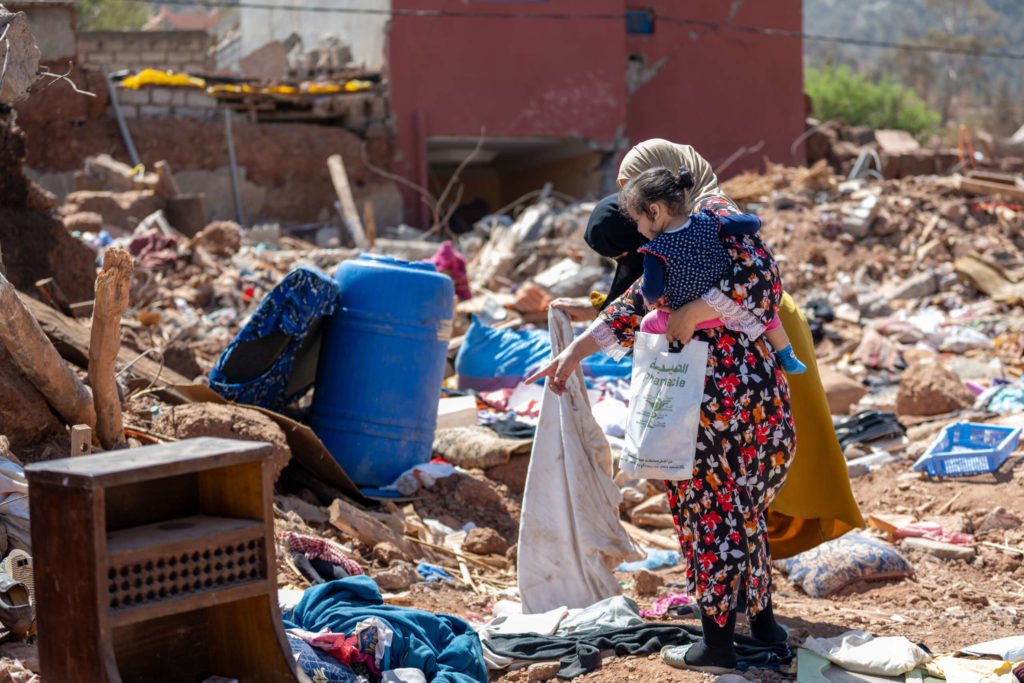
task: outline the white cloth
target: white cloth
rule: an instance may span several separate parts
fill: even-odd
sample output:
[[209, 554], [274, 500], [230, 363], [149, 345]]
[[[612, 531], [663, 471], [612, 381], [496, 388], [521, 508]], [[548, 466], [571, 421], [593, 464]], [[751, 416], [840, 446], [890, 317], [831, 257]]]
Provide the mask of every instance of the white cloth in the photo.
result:
[[427, 683], [427, 679], [423, 671], [413, 668], [405, 667], [382, 672], [382, 683]]
[[850, 671], [887, 676], [892, 676], [906, 673], [930, 660], [930, 655], [905, 637], [877, 637], [864, 631], [849, 631], [841, 635], [831, 638], [819, 638], [809, 637], [802, 646], [807, 649]]
[[973, 645], [960, 649], [962, 653], [981, 656], [1000, 656], [1004, 661], [1013, 662], [1024, 660], [1024, 635], [1015, 635]]
[[[642, 559], [643, 553], [634, 544], [620, 523], [619, 514], [620, 491], [613, 481], [610, 448], [601, 428], [593, 418], [581, 370], [577, 368], [568, 380], [566, 392], [561, 396], [545, 390], [524, 490], [519, 534], [518, 563], [519, 591], [525, 613], [544, 612], [561, 606], [584, 607], [622, 592], [612, 570], [623, 561]], [[572, 328], [566, 313], [552, 308], [549, 313], [549, 326], [553, 357], [561, 352], [572, 340]]]

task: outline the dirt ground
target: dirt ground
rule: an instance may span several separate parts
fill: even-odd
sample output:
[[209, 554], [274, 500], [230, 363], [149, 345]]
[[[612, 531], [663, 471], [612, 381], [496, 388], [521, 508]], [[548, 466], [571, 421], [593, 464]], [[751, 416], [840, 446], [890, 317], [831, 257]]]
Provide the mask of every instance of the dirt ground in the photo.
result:
[[[865, 630], [881, 636], [904, 636], [938, 654], [976, 643], [1021, 633], [1024, 613], [1024, 551], [1016, 553], [978, 544], [979, 553], [970, 561], [939, 559], [906, 551], [916, 575], [903, 581], [863, 584], [826, 599], [811, 598], [778, 571], [774, 573], [774, 607], [779, 620], [790, 629], [790, 644], [795, 650], [808, 636], [833, 637], [849, 630]], [[1024, 504], [1019, 493], [1024, 482], [1024, 448], [993, 474], [931, 480], [911, 470], [912, 458], [889, 464], [852, 480], [853, 490], [865, 519], [874, 514], [916, 514], [923, 519], [939, 521], [948, 529], [974, 532], [976, 541], [1024, 549], [1024, 528], [975, 531], [983, 518], [998, 507], [1017, 517], [1024, 517]], [[439, 500], [447, 499], [446, 521], [457, 524], [463, 515], [487, 515], [506, 536], [513, 530], [504, 527], [511, 521], [499, 512], [518, 517], [520, 493], [478, 471], [455, 478], [413, 505], [424, 516], [439, 509]], [[414, 583], [408, 591], [387, 597], [385, 602], [440, 613], [452, 614], [473, 623], [489, 622], [496, 597], [477, 594], [463, 584]], [[574, 680], [616, 683], [623, 681], [710, 681], [716, 677], [668, 668], [655, 655], [631, 657], [606, 657], [601, 668]], [[685, 589], [685, 568], [677, 566], [654, 571], [665, 582], [658, 594]], [[795, 681], [795, 669], [751, 670], [740, 673], [750, 681]], [[617, 573], [625, 594], [634, 598], [642, 609], [650, 608], [657, 596], [639, 596], [633, 588], [634, 574]], [[302, 579], [279, 561], [279, 583], [284, 587], [303, 587]], [[529, 680], [526, 669], [490, 675], [493, 682], [524, 683]], [[669, 613], [660, 620], [697, 623], [694, 616]], [[365, 553], [368, 574], [383, 566]], [[326, 525], [319, 533], [345, 541]], [[486, 482], [498, 496], [480, 495]], [[744, 616], [737, 623], [738, 632], [748, 633]], [[468, 501], [459, 497], [461, 491], [475, 491]], [[868, 530], [882, 539], [883, 532]]]

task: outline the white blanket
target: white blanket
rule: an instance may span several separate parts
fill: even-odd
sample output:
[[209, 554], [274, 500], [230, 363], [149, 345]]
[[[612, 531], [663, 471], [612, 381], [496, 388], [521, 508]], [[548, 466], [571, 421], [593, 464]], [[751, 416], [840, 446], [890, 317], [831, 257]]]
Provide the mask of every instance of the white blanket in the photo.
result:
[[[545, 390], [523, 498], [518, 550], [518, 571], [519, 589], [524, 613], [545, 612], [560, 606], [585, 607], [620, 593], [621, 589], [612, 571], [620, 562], [642, 559], [645, 554], [634, 545], [619, 521], [620, 492], [612, 479], [611, 451], [608, 442], [592, 414], [581, 370], [576, 369], [567, 383], [567, 390], [561, 397]], [[553, 309], [549, 312], [549, 326], [553, 357], [561, 352], [573, 339], [571, 324], [563, 312]]]

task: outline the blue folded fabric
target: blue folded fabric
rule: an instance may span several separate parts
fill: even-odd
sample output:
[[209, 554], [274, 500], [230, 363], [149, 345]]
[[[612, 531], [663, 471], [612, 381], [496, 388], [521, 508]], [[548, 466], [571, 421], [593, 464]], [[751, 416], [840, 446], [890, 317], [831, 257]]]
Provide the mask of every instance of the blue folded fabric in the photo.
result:
[[239, 403], [277, 409], [298, 398], [308, 390], [315, 378], [315, 362], [318, 349], [320, 319], [333, 313], [337, 305], [339, 288], [334, 279], [315, 269], [300, 266], [288, 273], [263, 299], [255, 312], [221, 354], [209, 377], [209, 386], [224, 398]]
[[318, 632], [328, 627], [333, 633], [351, 633], [359, 622], [369, 617], [378, 617], [394, 631], [391, 647], [386, 651], [381, 670], [409, 667], [423, 671], [427, 680], [433, 683], [486, 683], [488, 678], [480, 640], [468, 623], [451, 615], [439, 614], [384, 604], [376, 583], [364, 574], [333, 581], [307, 589], [285, 626]]

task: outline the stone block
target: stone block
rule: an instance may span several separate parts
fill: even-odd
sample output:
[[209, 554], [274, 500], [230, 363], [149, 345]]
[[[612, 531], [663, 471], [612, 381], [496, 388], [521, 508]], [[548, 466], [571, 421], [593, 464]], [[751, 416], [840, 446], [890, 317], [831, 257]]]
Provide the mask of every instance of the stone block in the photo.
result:
[[142, 64], [149, 66], [163, 66], [167, 61], [168, 56], [166, 52], [148, 50], [140, 54]]
[[148, 117], [167, 116], [170, 112], [168, 107], [155, 105], [142, 105], [138, 107], [140, 117]]
[[120, 88], [117, 92], [117, 98], [119, 103], [123, 105], [147, 105], [153, 102], [151, 95], [151, 89], [147, 88], [136, 89], [126, 88]]
[[171, 113], [175, 116], [180, 116], [189, 118], [204, 119], [212, 119], [216, 111], [215, 109], [206, 108], [196, 109], [198, 108], [179, 107], [175, 107]]
[[184, 105], [191, 108], [196, 108], [215, 109], [217, 106], [217, 100], [202, 90], [196, 89], [191, 89], [186, 91], [185, 96]]

